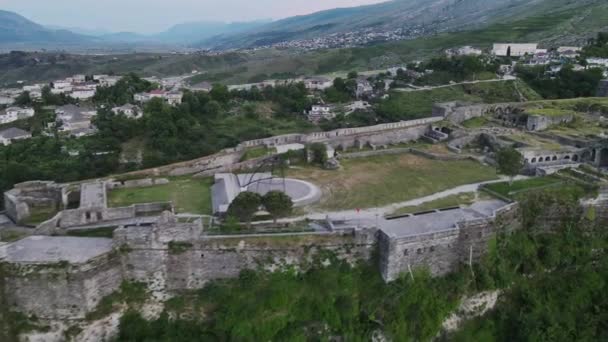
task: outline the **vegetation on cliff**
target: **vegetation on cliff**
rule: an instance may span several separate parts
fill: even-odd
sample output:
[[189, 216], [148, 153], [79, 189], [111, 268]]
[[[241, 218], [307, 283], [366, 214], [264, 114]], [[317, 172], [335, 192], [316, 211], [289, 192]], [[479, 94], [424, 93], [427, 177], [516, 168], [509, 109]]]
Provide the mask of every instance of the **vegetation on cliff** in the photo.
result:
[[[160, 318], [151, 322], [145, 320], [134, 310], [121, 319], [119, 340], [130, 341], [295, 340], [323, 340], [338, 336], [350, 340], [369, 340], [372, 335], [381, 333], [394, 340], [430, 340], [440, 332], [442, 322], [457, 306], [464, 294], [490, 289], [503, 289], [504, 293], [495, 309], [484, 318], [470, 322], [458, 333], [442, 338], [463, 341], [479, 340], [498, 341], [529, 340], [604, 340], [607, 335], [608, 300], [604, 295], [608, 279], [607, 232], [578, 209], [574, 199], [554, 198], [552, 193], [542, 192], [523, 203], [526, 224], [523, 229], [511, 235], [500, 234], [492, 243], [489, 254], [482, 263], [470, 270], [465, 266], [459, 271], [442, 278], [433, 278], [424, 270], [415, 271], [412, 275], [406, 274], [393, 283], [384, 284], [373, 263], [351, 267], [334, 259], [330, 266], [317, 268], [304, 273], [293, 272], [273, 273], [245, 271], [239, 279], [214, 282], [202, 290], [170, 300]], [[547, 230], [539, 225], [545, 214], [555, 211], [566, 214], [552, 218], [556, 223]], [[192, 319], [170, 319], [185, 314]]]

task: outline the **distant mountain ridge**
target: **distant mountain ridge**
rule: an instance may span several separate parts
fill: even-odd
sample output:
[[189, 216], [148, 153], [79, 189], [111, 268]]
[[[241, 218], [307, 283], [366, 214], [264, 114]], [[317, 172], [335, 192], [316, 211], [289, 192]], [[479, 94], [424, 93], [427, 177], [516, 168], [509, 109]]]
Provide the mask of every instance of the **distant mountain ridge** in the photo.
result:
[[441, 32], [479, 28], [484, 25], [523, 18], [550, 12], [583, 8], [590, 5], [606, 4], [605, 0], [441, 0], [394, 0], [388, 2], [351, 8], [334, 9], [302, 16], [293, 17], [273, 22], [244, 33], [217, 37], [202, 41], [199, 45], [220, 48], [250, 47], [300, 39], [307, 39], [332, 34], [373, 28], [377, 30], [393, 30], [401, 28], [424, 27], [431, 32]]
[[12, 12], [0, 10], [0, 44], [5, 43], [35, 43], [39, 42], [44, 43], [80, 43], [93, 40], [93, 38], [88, 36], [77, 34], [67, 30], [56, 30], [47, 28], [27, 19], [22, 16]]
[[69, 44], [101, 44], [124, 43], [144, 43], [187, 44], [207, 39], [214, 36], [225, 34], [233, 34], [249, 30], [267, 24], [271, 20], [261, 20], [249, 22], [238, 22], [230, 23], [206, 21], [177, 24], [165, 31], [155, 34], [141, 34], [130, 32], [110, 32], [102, 30], [89, 30], [81, 28], [64, 28], [40, 25], [14, 12], [0, 10], [0, 44], [32, 44], [39, 43], [50, 44], [54, 43]]
[[420, 31], [419, 36], [427, 36], [447, 32], [478, 30], [496, 24], [507, 24], [530, 18], [541, 18], [549, 14], [566, 13], [568, 20], [543, 23], [543, 27], [552, 26], [551, 30], [544, 29], [536, 35], [530, 35], [529, 39], [557, 42], [563, 41], [578, 42], [595, 35], [597, 31], [608, 30], [608, 2], [604, 0], [394, 0], [378, 4], [347, 8], [339, 8], [275, 21], [265, 20], [260, 21], [227, 23], [207, 21], [178, 24], [163, 32], [147, 35], [129, 32], [108, 33], [98, 29], [92, 30], [73, 28], [76, 32], [55, 27], [45, 27], [12, 12], [0, 11], [0, 49], [24, 48], [71, 49], [102, 49], [108, 51], [117, 51], [121, 48], [128, 52], [148, 48], [152, 51], [165, 51], [180, 47], [228, 49], [253, 47], [297, 40], [323, 37], [336, 33], [355, 32], [359, 33], [365, 30], [390, 31], [398, 29]]

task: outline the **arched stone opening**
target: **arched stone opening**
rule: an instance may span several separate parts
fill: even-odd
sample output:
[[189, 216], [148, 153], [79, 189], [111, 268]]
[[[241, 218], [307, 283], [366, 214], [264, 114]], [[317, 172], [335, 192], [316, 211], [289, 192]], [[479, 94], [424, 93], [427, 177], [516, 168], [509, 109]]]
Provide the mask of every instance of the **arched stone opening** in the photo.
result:
[[552, 161], [557, 161], [558, 159], [558, 157], [557, 156], [553, 156]]
[[537, 161], [537, 159], [536, 158], [532, 158], [531, 161], [531, 163], [536, 163]]
[[572, 158], [573, 161], [577, 162], [579, 160], [579, 156], [578, 155], [574, 155]]
[[545, 160], [545, 162], [547, 162], [551, 161], [551, 157], [546, 157]]

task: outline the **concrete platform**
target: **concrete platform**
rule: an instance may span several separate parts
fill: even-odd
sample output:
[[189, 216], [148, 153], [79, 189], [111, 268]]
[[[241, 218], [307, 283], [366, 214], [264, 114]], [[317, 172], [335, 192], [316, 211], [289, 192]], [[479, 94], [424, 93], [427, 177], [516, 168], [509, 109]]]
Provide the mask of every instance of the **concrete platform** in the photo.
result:
[[507, 205], [507, 203], [499, 200], [491, 200], [487, 201], [482, 201], [475, 203], [469, 207], [443, 211], [433, 212], [390, 220], [383, 220], [379, 222], [379, 228], [390, 237], [404, 237], [434, 233], [456, 229], [456, 223], [464, 221], [487, 218], [493, 216], [495, 211]]
[[262, 196], [271, 191], [280, 191], [286, 193], [292, 200], [295, 207], [302, 207], [316, 202], [320, 200], [322, 193], [320, 189], [312, 183], [300, 180], [288, 178], [272, 178], [258, 181], [250, 185], [246, 190], [262, 195]]
[[0, 246], [0, 259], [7, 262], [18, 263], [49, 264], [64, 261], [75, 264], [85, 263], [91, 259], [102, 255], [108, 253], [112, 250], [112, 239], [97, 238], [62, 237], [40, 236], [31, 236], [6, 245]]

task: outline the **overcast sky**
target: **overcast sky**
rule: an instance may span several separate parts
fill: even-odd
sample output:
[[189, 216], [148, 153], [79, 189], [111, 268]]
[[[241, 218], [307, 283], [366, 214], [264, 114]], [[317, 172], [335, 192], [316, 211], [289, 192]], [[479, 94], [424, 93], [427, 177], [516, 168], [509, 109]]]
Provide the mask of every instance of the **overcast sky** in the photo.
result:
[[0, 9], [13, 11], [41, 24], [68, 27], [78, 27], [90, 29], [106, 29], [114, 31], [132, 31], [146, 33], [162, 31], [175, 24], [184, 22], [209, 20], [218, 21], [246, 21], [260, 19], [277, 19], [297, 15], [306, 14], [322, 10], [339, 7], [348, 7], [382, 2], [387, 0], [0, 0]]

